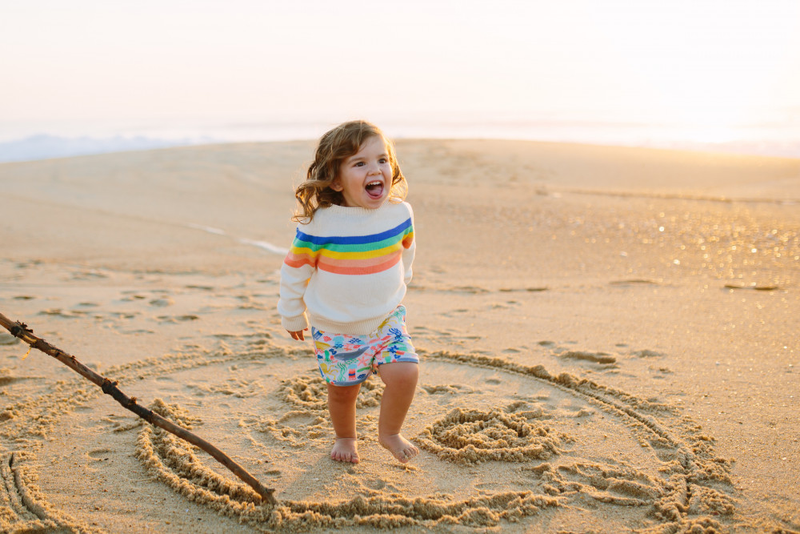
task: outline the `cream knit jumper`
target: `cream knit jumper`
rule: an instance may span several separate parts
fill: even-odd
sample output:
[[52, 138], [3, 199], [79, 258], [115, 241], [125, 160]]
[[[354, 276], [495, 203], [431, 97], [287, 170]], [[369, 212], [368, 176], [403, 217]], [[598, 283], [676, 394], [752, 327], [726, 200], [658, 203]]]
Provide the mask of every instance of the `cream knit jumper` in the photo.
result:
[[296, 236], [281, 269], [280, 299], [278, 305], [283, 327], [289, 331], [301, 331], [311, 325], [325, 332], [358, 335], [370, 334], [401, 303], [412, 276], [412, 263], [415, 252], [413, 213], [410, 204], [387, 202], [378, 209], [368, 209], [335, 205], [317, 210], [311, 222], [298, 225]]

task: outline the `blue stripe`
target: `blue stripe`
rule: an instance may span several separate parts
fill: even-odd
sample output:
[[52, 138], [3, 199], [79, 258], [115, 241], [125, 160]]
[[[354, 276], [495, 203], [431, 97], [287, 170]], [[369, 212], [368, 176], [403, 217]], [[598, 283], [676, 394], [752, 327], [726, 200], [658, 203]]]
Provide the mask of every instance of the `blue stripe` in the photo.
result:
[[371, 243], [389, 238], [404, 232], [404, 231], [412, 226], [411, 218], [409, 218], [399, 225], [389, 230], [376, 234], [361, 236], [337, 236], [319, 237], [304, 233], [297, 229], [297, 239], [317, 245], [334, 244], [362, 244]]

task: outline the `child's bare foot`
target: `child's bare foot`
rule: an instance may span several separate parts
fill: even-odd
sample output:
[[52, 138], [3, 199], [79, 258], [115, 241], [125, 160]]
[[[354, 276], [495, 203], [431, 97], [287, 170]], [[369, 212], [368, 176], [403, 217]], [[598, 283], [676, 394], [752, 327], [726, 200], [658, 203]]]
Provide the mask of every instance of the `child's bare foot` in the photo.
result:
[[331, 459], [337, 461], [357, 464], [360, 460], [357, 450], [357, 438], [339, 438], [337, 437], [330, 455]]
[[385, 448], [391, 452], [396, 459], [402, 463], [406, 463], [411, 459], [419, 454], [419, 449], [400, 434], [396, 434], [379, 437], [379, 443]]

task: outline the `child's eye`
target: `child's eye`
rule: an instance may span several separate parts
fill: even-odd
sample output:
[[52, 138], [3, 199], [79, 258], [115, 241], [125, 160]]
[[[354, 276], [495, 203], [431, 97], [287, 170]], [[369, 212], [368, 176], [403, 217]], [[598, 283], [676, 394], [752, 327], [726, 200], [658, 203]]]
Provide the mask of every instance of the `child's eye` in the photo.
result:
[[379, 161], [381, 164], [386, 163], [388, 163], [388, 158], [380, 158]]
[[363, 162], [357, 162], [356, 161], [355, 166], [358, 167], [365, 165], [365, 163]]

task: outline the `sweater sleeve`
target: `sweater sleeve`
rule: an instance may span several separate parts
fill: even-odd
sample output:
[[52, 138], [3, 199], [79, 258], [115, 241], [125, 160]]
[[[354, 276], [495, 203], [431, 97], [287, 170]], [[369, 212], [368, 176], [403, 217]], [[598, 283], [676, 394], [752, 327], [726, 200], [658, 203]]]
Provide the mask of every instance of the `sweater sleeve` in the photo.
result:
[[282, 319], [282, 325], [287, 331], [294, 332], [303, 330], [309, 327], [305, 303], [303, 298], [309, 281], [316, 267], [316, 256], [307, 247], [301, 239], [301, 233], [298, 229], [297, 234], [281, 268], [280, 297], [277, 307]]
[[408, 206], [412, 222], [411, 232], [404, 237], [403, 244], [402, 261], [404, 268], [404, 282], [407, 286], [413, 278], [412, 264], [415, 256], [416, 243], [415, 234], [415, 229], [413, 213], [409, 204]]

